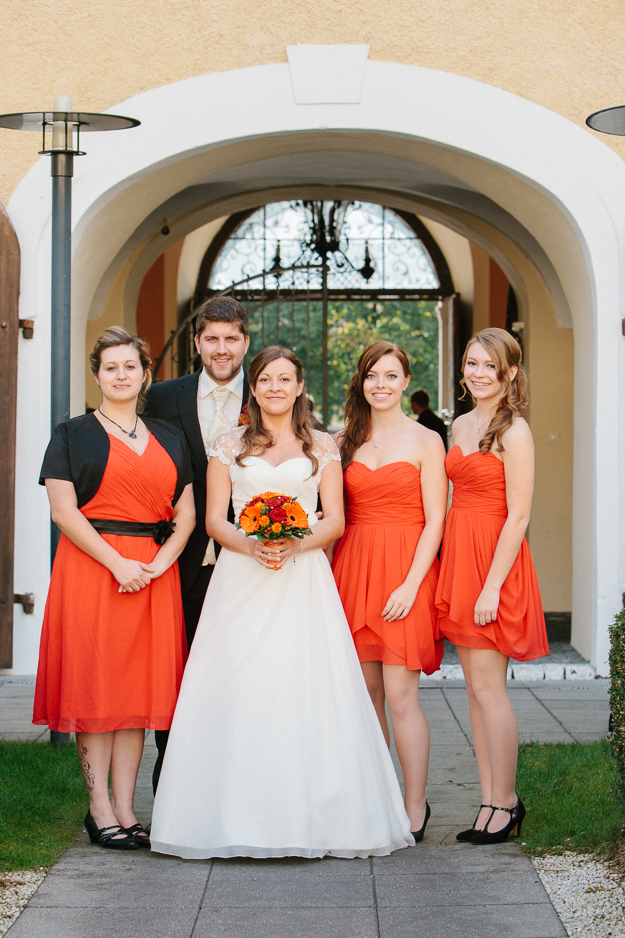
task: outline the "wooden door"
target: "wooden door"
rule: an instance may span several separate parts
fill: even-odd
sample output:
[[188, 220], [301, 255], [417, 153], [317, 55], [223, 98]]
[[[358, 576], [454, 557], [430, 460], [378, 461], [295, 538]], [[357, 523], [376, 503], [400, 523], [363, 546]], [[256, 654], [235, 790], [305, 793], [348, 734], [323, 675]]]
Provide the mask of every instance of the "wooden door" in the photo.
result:
[[0, 204], [0, 523], [1, 527], [0, 546], [0, 668], [12, 668], [13, 630], [13, 602], [15, 487], [16, 407], [17, 383], [17, 365], [19, 318], [18, 301], [19, 297], [20, 253], [18, 240], [5, 209]]

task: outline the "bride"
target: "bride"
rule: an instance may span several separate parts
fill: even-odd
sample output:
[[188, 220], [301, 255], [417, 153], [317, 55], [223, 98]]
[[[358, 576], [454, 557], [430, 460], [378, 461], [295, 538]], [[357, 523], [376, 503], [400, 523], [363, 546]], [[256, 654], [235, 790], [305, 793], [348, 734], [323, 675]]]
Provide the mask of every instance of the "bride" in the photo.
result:
[[[207, 530], [223, 547], [208, 590], [182, 684], [154, 806], [151, 834], [152, 851], [190, 858], [227, 857], [362, 857], [385, 854], [413, 843], [394, 768], [367, 690], [324, 548], [342, 534], [344, 525], [341, 463], [336, 446], [327, 434], [310, 429], [301, 362], [293, 352], [278, 345], [260, 351], [250, 365], [249, 425], [220, 436], [210, 451], [207, 479]], [[309, 517], [313, 535], [270, 542], [247, 537], [226, 519], [231, 496], [237, 517], [246, 502], [268, 489], [297, 498]], [[316, 521], [317, 494], [323, 506], [323, 520]]]

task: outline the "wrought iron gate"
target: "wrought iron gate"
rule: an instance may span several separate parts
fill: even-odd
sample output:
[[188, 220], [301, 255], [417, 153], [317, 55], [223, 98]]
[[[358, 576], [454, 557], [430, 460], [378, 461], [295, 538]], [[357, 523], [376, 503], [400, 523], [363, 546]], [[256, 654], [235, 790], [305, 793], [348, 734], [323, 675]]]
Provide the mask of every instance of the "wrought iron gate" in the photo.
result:
[[[345, 395], [333, 386], [334, 374], [330, 330], [331, 313], [342, 304], [367, 304], [376, 309], [388, 299], [401, 305], [426, 300], [438, 302], [442, 294], [436, 290], [372, 290], [353, 288], [342, 290], [328, 287], [329, 263], [323, 259], [321, 262], [284, 268], [276, 267], [240, 281], [221, 291], [209, 291], [207, 296], [234, 295], [247, 310], [250, 323], [250, 345], [248, 356], [250, 360], [262, 348], [271, 344], [283, 344], [296, 352], [302, 361], [306, 372], [307, 392], [311, 395], [316, 416], [323, 427], [327, 428], [342, 410]], [[155, 365], [154, 374], [162, 380], [192, 373], [201, 365], [194, 344], [194, 325], [197, 309], [193, 308], [167, 342]], [[368, 338], [362, 333], [360, 345], [367, 344]], [[356, 363], [352, 356], [351, 368]]]

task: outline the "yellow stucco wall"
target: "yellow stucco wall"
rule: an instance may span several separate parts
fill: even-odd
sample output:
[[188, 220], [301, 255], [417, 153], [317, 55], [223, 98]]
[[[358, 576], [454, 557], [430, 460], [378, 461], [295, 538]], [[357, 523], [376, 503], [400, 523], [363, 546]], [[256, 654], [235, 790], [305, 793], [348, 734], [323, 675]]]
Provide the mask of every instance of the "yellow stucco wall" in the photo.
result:
[[[622, 50], [625, 45], [625, 17], [621, 0], [527, 0], [523, 5], [514, 0], [388, 0], [380, 6], [363, 0], [338, 5], [334, 0], [282, 0], [278, 5], [267, 0], [150, 0], [93, 0], [90, 4], [64, 0], [6, 0], [0, 5], [0, 112], [11, 112], [50, 107], [56, 93], [68, 93], [79, 109], [99, 111], [140, 92], [200, 74], [286, 61], [285, 45], [301, 43], [369, 43], [372, 60], [411, 64], [464, 75], [524, 96], [582, 125], [586, 116], [595, 109], [623, 103]], [[39, 135], [0, 131], [0, 201], [5, 203], [18, 182], [37, 157]], [[601, 138], [625, 158], [625, 142], [619, 138]]]

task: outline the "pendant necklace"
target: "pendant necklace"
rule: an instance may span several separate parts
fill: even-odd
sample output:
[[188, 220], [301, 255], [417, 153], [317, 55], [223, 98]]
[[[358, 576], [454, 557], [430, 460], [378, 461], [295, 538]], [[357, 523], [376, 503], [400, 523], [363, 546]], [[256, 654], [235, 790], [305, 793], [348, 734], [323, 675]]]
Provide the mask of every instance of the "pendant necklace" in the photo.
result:
[[[400, 425], [398, 424], [397, 426], [390, 431], [389, 431], [384, 435], [383, 439], [394, 434]], [[370, 441], [374, 447], [375, 449], [379, 448], [379, 444], [375, 442], [371, 436]]]
[[136, 431], [138, 420], [138, 412], [136, 415], [135, 423], [132, 431], [127, 431], [120, 425], [115, 421], [110, 418], [101, 411], [100, 407], [98, 407], [97, 410], [104, 418], [108, 420], [116, 426], [132, 439], [137, 439]]
[[480, 425], [477, 422], [477, 414], [476, 416], [477, 434], [479, 435], [482, 428], [483, 428], [492, 421], [492, 417], [490, 418]]

